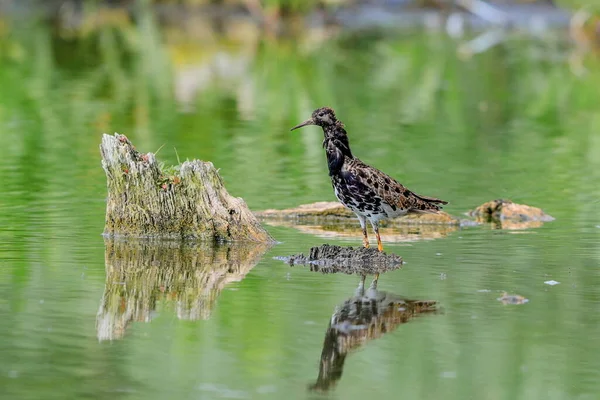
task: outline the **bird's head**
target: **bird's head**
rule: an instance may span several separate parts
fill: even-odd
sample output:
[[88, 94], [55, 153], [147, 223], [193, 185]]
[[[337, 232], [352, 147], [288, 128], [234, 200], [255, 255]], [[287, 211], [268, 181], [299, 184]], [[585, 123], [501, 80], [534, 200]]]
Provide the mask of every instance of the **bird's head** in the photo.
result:
[[324, 107], [314, 110], [310, 118], [298, 125], [290, 129], [293, 130], [309, 125], [316, 125], [325, 128], [325, 127], [337, 125], [339, 122], [336, 117], [333, 109], [327, 107]]

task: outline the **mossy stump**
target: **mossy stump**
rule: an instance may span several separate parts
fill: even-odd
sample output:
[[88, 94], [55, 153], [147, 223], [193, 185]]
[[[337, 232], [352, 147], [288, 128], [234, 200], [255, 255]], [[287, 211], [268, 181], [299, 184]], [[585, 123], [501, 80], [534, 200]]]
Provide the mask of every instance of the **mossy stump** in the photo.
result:
[[163, 170], [152, 153], [139, 153], [126, 136], [115, 133], [113, 137], [104, 133], [100, 147], [102, 158], [102, 166], [106, 173], [108, 191], [104, 235], [110, 237], [148, 237], [172, 239], [197, 239], [221, 242], [238, 241], [273, 242], [272, 238], [261, 225], [242, 199], [231, 196], [226, 190], [222, 180], [212, 163], [197, 160], [187, 161], [173, 168], [173, 173], [168, 173]]

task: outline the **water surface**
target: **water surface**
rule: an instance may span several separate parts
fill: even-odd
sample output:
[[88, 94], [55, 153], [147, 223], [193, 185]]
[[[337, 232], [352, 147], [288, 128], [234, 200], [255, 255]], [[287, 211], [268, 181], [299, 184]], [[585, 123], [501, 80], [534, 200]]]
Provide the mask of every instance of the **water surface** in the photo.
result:
[[[485, 201], [501, 197], [541, 207], [557, 219], [540, 227], [521, 230], [496, 230], [486, 226], [462, 228], [432, 240], [386, 243], [386, 250], [403, 255], [407, 265], [381, 277], [378, 290], [409, 299], [437, 301], [442, 312], [419, 316], [350, 351], [328, 395], [339, 399], [381, 398], [438, 399], [594, 399], [600, 391], [598, 345], [599, 261], [600, 115], [597, 110], [597, 61], [584, 60], [590, 71], [581, 77], [572, 73], [562, 32], [541, 41], [517, 36], [479, 56], [464, 60], [456, 55], [457, 43], [436, 34], [342, 36], [331, 40], [263, 40], [247, 34], [211, 43], [183, 39], [143, 18], [136, 26], [108, 27], [77, 37], [53, 34], [48, 25], [14, 26], [0, 37], [0, 153], [0, 355], [0, 395], [8, 399], [120, 398], [124, 399], [215, 398], [307, 399], [324, 395], [308, 389], [317, 382], [326, 332], [335, 310], [355, 295], [358, 276], [314, 273], [303, 267], [290, 267], [272, 257], [302, 252], [323, 243], [359, 246], [362, 237], [324, 238], [289, 227], [267, 227], [280, 244], [270, 249], [246, 249], [232, 268], [228, 254], [240, 254], [238, 248], [124, 246], [117, 257], [103, 237], [105, 179], [97, 149], [103, 132], [126, 134], [140, 151], [156, 151], [167, 164], [194, 157], [214, 162], [232, 195], [243, 197], [252, 210], [286, 207], [333, 199], [318, 127], [290, 133], [288, 129], [304, 119], [318, 106], [331, 105], [346, 124], [354, 153], [418, 192], [450, 200], [447, 211], [457, 216]], [[505, 291], [530, 299], [524, 305], [504, 305], [496, 299]], [[118, 272], [123, 262], [137, 264], [137, 271]]]

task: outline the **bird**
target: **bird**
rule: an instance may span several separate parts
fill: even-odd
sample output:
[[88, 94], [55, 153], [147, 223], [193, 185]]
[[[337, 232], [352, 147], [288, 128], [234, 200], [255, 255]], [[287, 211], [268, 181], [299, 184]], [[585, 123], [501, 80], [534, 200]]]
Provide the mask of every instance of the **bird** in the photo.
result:
[[364, 247], [369, 248], [369, 241], [367, 232], [366, 221], [370, 222], [377, 239], [378, 250], [383, 253], [383, 245], [381, 241], [379, 230], [379, 221], [412, 213], [439, 213], [443, 205], [449, 202], [437, 198], [420, 195], [408, 189], [396, 180], [383, 172], [363, 162], [354, 156], [350, 148], [348, 137], [343, 123], [337, 119], [334, 110], [329, 107], [322, 107], [313, 111], [310, 118], [292, 128], [291, 131], [310, 125], [316, 125], [321, 127], [324, 134], [323, 147], [326, 153], [329, 174], [335, 195], [342, 204], [356, 214], [362, 229]]

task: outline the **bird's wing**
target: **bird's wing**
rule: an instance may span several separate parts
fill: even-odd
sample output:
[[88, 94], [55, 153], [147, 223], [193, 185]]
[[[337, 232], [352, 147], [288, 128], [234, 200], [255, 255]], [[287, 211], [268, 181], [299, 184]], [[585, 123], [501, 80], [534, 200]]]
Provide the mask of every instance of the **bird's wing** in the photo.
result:
[[411, 211], [434, 212], [439, 210], [441, 205], [447, 204], [447, 202], [436, 198], [419, 195], [411, 191], [397, 181], [386, 174], [364, 163], [356, 158], [351, 159], [347, 159], [342, 169], [342, 175], [347, 182], [359, 187], [367, 188], [374, 195], [381, 199], [395, 210], [397, 208]]

